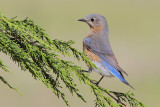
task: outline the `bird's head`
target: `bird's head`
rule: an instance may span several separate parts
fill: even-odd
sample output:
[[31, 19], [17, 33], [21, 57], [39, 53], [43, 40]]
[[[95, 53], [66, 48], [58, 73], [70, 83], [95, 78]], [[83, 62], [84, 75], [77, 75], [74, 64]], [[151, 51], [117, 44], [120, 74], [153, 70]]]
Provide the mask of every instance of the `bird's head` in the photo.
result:
[[96, 30], [103, 28], [108, 27], [108, 25], [105, 17], [101, 15], [97, 14], [91, 14], [89, 15], [84, 18], [78, 20], [78, 21], [82, 21], [87, 23], [90, 27], [92, 29], [98, 29]]

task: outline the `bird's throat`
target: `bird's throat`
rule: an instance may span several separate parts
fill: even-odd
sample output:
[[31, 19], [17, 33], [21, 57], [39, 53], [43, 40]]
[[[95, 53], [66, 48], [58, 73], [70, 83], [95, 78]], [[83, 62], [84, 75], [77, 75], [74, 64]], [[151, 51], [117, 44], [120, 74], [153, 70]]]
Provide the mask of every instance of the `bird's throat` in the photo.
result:
[[95, 27], [91, 27], [91, 32], [98, 32], [102, 31], [103, 26], [102, 28], [102, 26], [97, 26]]

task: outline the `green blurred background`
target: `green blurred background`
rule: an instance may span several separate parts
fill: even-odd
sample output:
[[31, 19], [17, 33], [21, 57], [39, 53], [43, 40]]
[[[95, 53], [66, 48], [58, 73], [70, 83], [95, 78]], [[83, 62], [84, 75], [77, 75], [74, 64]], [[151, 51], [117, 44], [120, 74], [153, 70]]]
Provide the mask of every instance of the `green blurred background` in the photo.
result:
[[[110, 36], [110, 41], [114, 52], [122, 68], [130, 75], [126, 78], [131, 85], [137, 90], [134, 91], [129, 87], [125, 85], [115, 78], [106, 78], [99, 84], [102, 86], [111, 90], [126, 92], [130, 90], [136, 94], [136, 98], [143, 102], [147, 107], [156, 107], [160, 106], [159, 102], [160, 98], [160, 39], [160, 0], [92, 0], [0, 0], [0, 11], [5, 15], [10, 18], [18, 15], [18, 20], [28, 17], [34, 20], [38, 24], [45, 29], [52, 39], [68, 40], [72, 40], [76, 41], [75, 47], [82, 51], [82, 41], [84, 37], [89, 31], [89, 27], [85, 24], [77, 21], [77, 19], [82, 18], [89, 14], [96, 13], [102, 14], [106, 17], [109, 24]], [[0, 54], [0, 58], [4, 60], [6, 65], [7, 65], [12, 73], [4, 73], [1, 69], [1, 75], [6, 78], [10, 84], [19, 89], [23, 96], [21, 96], [0, 81], [0, 107], [67, 107], [61, 98], [58, 99], [51, 90], [47, 88], [39, 81], [33, 79], [30, 73], [21, 71], [15, 63], [11, 61], [9, 57], [3, 54]], [[86, 104], [80, 100], [74, 95], [70, 95], [68, 91], [65, 89], [67, 93], [67, 97], [72, 107], [94, 107], [94, 99], [93, 95], [88, 87], [84, 85], [80, 85], [81, 92], [84, 96], [88, 102]], [[91, 77], [97, 80], [101, 77], [94, 72], [91, 75]], [[86, 64], [79, 62], [75, 62], [79, 65], [86, 69], [87, 69]]]

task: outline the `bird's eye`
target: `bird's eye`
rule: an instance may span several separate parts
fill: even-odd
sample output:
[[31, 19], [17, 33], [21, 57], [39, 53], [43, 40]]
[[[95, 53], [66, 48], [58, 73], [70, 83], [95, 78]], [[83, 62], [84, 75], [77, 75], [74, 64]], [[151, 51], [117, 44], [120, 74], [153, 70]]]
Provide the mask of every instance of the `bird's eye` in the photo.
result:
[[95, 19], [91, 18], [91, 21], [94, 22], [94, 20]]

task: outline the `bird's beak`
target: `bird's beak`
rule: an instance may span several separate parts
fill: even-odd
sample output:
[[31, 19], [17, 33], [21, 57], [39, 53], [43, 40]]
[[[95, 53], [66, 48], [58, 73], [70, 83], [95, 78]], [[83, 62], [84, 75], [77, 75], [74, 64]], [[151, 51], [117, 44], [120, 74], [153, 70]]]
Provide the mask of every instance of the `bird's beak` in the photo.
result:
[[86, 22], [86, 20], [84, 19], [78, 19], [78, 21]]

